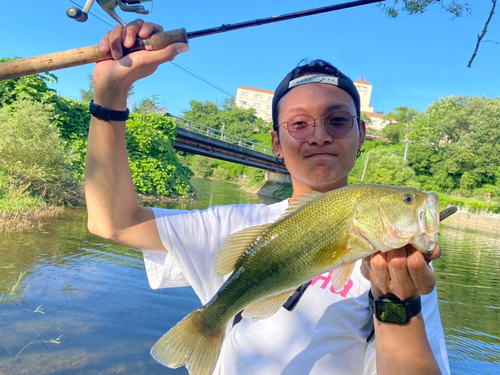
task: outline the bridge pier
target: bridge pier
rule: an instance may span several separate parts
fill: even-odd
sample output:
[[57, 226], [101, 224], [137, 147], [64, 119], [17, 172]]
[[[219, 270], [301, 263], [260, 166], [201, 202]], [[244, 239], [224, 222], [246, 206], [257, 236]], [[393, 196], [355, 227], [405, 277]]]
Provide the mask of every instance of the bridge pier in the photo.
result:
[[286, 183], [291, 183], [291, 179], [290, 174], [278, 173], [268, 170], [265, 173], [265, 181], [275, 182]]

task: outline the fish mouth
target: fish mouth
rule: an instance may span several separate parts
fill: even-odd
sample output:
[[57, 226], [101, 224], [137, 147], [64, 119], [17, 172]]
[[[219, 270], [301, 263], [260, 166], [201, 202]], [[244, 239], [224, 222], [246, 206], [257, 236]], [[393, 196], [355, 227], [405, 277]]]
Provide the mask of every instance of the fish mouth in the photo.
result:
[[425, 254], [431, 254], [437, 245], [437, 240], [439, 232], [439, 197], [434, 193], [427, 193], [427, 199], [424, 206], [422, 208], [418, 213], [418, 233], [410, 243], [419, 251]]

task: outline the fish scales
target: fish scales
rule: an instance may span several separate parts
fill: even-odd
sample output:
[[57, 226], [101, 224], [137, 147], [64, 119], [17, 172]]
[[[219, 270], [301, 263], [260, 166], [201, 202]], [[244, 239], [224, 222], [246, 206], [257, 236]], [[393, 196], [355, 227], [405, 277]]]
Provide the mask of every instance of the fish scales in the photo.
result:
[[281, 220], [273, 224], [265, 231], [259, 237], [241, 257], [236, 266], [236, 270], [214, 297], [205, 306], [206, 321], [208, 325], [222, 326], [237, 313], [250, 303], [261, 298], [287, 290], [294, 290], [306, 281], [339, 265], [339, 256], [336, 257], [330, 245], [344, 239], [346, 225], [355, 203], [349, 191], [337, 190], [320, 197], [308, 205], [287, 216], [286, 220]]

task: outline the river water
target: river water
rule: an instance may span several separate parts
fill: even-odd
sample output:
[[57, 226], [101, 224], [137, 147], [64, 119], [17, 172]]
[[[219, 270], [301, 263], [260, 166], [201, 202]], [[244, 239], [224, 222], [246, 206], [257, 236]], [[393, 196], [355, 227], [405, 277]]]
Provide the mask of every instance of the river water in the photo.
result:
[[[140, 251], [103, 240], [88, 233], [86, 229], [86, 215], [84, 210], [72, 209], [60, 217], [52, 220], [40, 230], [18, 233], [0, 233], [0, 304], [0, 375], [29, 374], [43, 375], [48, 374], [188, 374], [184, 368], [172, 370], [159, 365], [148, 353], [156, 340], [189, 312], [199, 306], [199, 302], [190, 288], [151, 290], [148, 284]], [[453, 374], [500, 374], [500, 289], [498, 275], [500, 268], [500, 234], [451, 228], [444, 223], [439, 241], [443, 249], [443, 256], [434, 263], [442, 319]], [[202, 209], [211, 205], [250, 202], [272, 203], [276, 200], [244, 193], [234, 184], [200, 180], [192, 180], [198, 190], [198, 201], [180, 204], [176, 203], [166, 204], [166, 208]], [[20, 286], [13, 294], [9, 295], [21, 272], [26, 272]]]

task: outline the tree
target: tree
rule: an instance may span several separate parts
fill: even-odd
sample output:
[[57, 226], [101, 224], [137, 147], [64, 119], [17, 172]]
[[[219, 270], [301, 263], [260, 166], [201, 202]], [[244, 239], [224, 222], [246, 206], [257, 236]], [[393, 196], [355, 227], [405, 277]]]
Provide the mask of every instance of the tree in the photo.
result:
[[[83, 89], [83, 88], [79, 90], [80, 92], [80, 97], [81, 101], [87, 103], [89, 102], [93, 99], [94, 95], [94, 85], [93, 78], [92, 74], [88, 74], [87, 78], [88, 80], [88, 88], [87, 90]], [[132, 97], [134, 92], [133, 89], [133, 85], [132, 85], [129, 90], [127, 94], [127, 102], [128, 100], [129, 102]]]
[[[192, 101], [190, 103], [191, 108], [183, 113], [185, 119], [219, 130], [224, 128], [224, 132], [230, 134], [243, 138], [252, 139], [253, 134], [268, 131], [268, 126], [262, 126], [263, 122], [259, 120], [254, 109], [244, 109], [236, 106], [234, 98], [225, 98], [220, 107], [217, 103], [208, 101], [204, 102]], [[259, 129], [256, 133], [255, 129]]]
[[29, 99], [16, 99], [11, 105], [0, 108], [0, 174], [2, 178], [8, 185], [9, 192], [34, 192], [46, 200], [54, 202], [67, 202], [71, 200], [67, 195], [67, 191], [72, 189], [73, 185], [70, 171], [72, 162], [75, 156], [66, 143], [60, 136], [58, 128], [52, 123], [53, 104], [45, 104]]
[[434, 185], [445, 191], [450, 191], [459, 187], [462, 194], [472, 194], [474, 190], [486, 184], [495, 185], [500, 161], [500, 98], [472, 97], [463, 96], [443, 98], [432, 104], [424, 111], [415, 118], [409, 138], [413, 141], [409, 155], [410, 164], [417, 172], [421, 181], [425, 181], [427, 187], [430, 183], [427, 179], [432, 177]]
[[420, 113], [416, 110], [408, 107], [410, 106], [406, 105], [404, 106], [400, 106], [395, 108], [395, 112], [390, 112], [385, 115], [384, 119], [389, 121], [390, 123], [383, 128], [381, 135], [384, 137], [390, 139], [394, 143], [398, 143], [407, 140], [413, 119]]
[[93, 78], [91, 74], [88, 74], [87, 78], [88, 80], [89, 86], [87, 90], [83, 89], [84, 88], [80, 89], [80, 97], [82, 102], [89, 102], [93, 99], [94, 95], [94, 85]]
[[[451, 0], [447, 1], [435, 0], [393, 0], [392, 5], [380, 4], [380, 6], [386, 13], [389, 17], [396, 18], [403, 12], [413, 15], [423, 14], [431, 5], [438, 4], [447, 12], [453, 15], [453, 17], [463, 17], [469, 15], [473, 9], [467, 0]], [[485, 23], [482, 33], [478, 35], [478, 40], [474, 51], [468, 65], [470, 67], [478, 51], [481, 42], [487, 32], [488, 26], [492, 18], [496, 6], [497, 0], [491, 0], [492, 4], [492, 8]]]
[[162, 106], [157, 95], [153, 94], [151, 98], [145, 98], [140, 101], [138, 105], [134, 104], [132, 108], [133, 113], [145, 114], [158, 113], [162, 114], [166, 112], [166, 107]]

